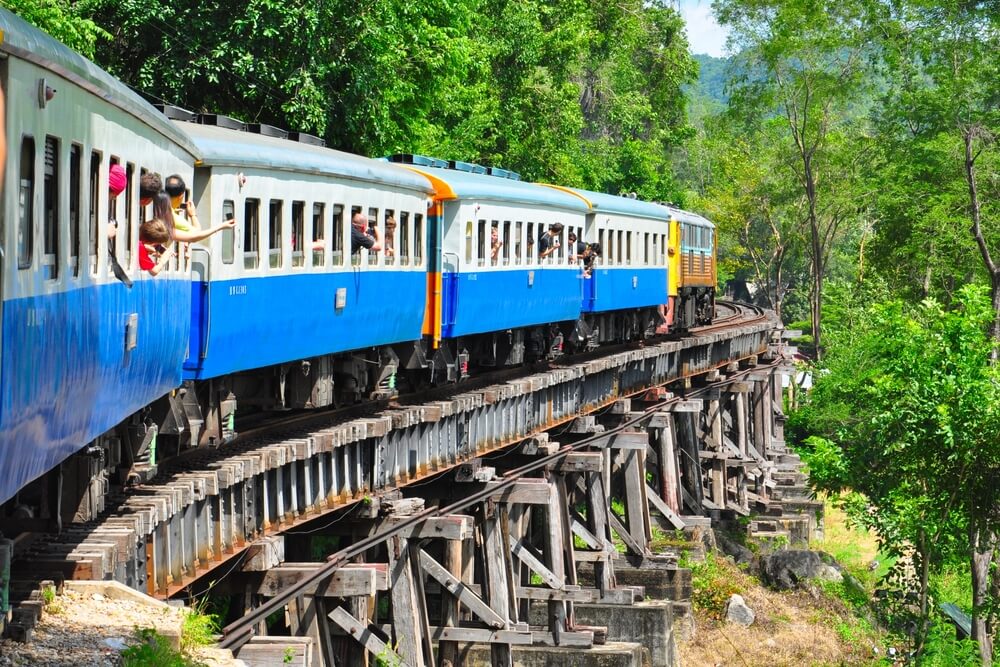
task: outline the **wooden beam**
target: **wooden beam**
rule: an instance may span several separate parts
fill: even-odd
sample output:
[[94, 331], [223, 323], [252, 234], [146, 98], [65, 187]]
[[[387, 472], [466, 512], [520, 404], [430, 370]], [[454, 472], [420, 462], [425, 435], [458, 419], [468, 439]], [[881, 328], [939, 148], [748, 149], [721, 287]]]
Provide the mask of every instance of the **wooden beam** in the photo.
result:
[[361, 622], [341, 607], [338, 607], [328, 614], [328, 618], [344, 631], [358, 642], [372, 655], [388, 660], [392, 660], [394, 665], [412, 667], [410, 663], [404, 661], [402, 657], [388, 644], [384, 642], [368, 628], [367, 624]]
[[677, 513], [672, 510], [660, 497], [656, 495], [655, 491], [647, 486], [647, 501], [677, 529], [683, 529], [686, 525]]
[[534, 552], [531, 548], [522, 541], [515, 540], [513, 536], [509, 537], [511, 553], [527, 566], [530, 569], [537, 574], [553, 589], [562, 589], [564, 585], [562, 578], [557, 575], [544, 565], [540, 556]]
[[494, 611], [462, 582], [449, 572], [422, 549], [419, 549], [419, 560], [421, 569], [442, 586], [446, 590], [474, 613], [485, 623], [494, 628], [501, 629], [506, 627], [506, 621]]
[[486, 485], [487, 490], [494, 489], [494, 500], [499, 502], [531, 504], [548, 504], [550, 496], [550, 487], [545, 480], [538, 480], [522, 479], [507, 487], [499, 488], [500, 482], [491, 482]]

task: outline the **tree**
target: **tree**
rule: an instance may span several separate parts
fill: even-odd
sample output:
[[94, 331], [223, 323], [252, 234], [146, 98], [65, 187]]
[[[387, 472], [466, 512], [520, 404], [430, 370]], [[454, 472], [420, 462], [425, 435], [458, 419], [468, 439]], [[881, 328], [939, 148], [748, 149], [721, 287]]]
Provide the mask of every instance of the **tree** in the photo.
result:
[[730, 46], [738, 51], [741, 65], [731, 100], [732, 107], [750, 119], [777, 114], [784, 122], [796, 162], [795, 175], [806, 201], [805, 215], [808, 237], [807, 251], [811, 264], [810, 306], [814, 340], [819, 355], [822, 350], [821, 322], [824, 279], [832, 247], [843, 229], [845, 219], [824, 206], [823, 200], [832, 194], [827, 177], [834, 167], [829, 159], [831, 137], [849, 118], [863, 88], [867, 48], [864, 36], [864, 6], [860, 2], [820, 3], [803, 0], [715, 0], [713, 5], [720, 23], [730, 28]]
[[853, 489], [869, 499], [868, 510], [859, 517], [877, 532], [885, 548], [898, 553], [915, 547], [920, 575], [920, 614], [923, 621], [915, 643], [919, 650], [928, 625], [928, 574], [946, 560], [975, 554], [975, 533], [969, 529], [996, 512], [1000, 491], [996, 483], [1000, 462], [1000, 396], [996, 389], [1000, 374], [988, 358], [993, 341], [986, 331], [993, 316], [988, 293], [979, 286], [965, 286], [957, 292], [954, 308], [945, 308], [931, 299], [913, 307], [897, 301], [871, 308], [842, 331], [832, 334], [825, 372], [820, 374], [803, 412], [796, 416], [794, 427], [822, 437], [812, 460], [817, 470], [812, 479], [830, 490]]

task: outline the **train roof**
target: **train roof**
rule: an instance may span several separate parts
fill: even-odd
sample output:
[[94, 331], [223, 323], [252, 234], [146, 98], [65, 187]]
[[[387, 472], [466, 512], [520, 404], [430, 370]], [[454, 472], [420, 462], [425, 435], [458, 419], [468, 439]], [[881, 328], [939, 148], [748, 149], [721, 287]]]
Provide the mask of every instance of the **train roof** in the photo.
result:
[[427, 180], [405, 168], [386, 162], [315, 145], [212, 125], [173, 121], [188, 134], [200, 150], [203, 164], [209, 166], [251, 167], [275, 170], [321, 174], [421, 191], [429, 194], [432, 190]]
[[696, 226], [701, 226], [713, 228], [716, 226], [711, 221], [698, 214], [667, 205], [662, 206], [668, 211], [670, 217], [679, 221]]
[[569, 211], [587, 213], [589, 209], [583, 200], [572, 194], [558, 189], [498, 176], [484, 175], [449, 169], [415, 166], [408, 165], [407, 168], [428, 178], [432, 182], [438, 200], [457, 200], [480, 199], [532, 205], [542, 205]]
[[187, 136], [171, 124], [151, 105], [139, 95], [92, 62], [42, 31], [29, 24], [0, 5], [0, 51], [35, 64], [65, 78], [89, 92], [135, 117], [196, 157], [197, 149]]
[[576, 188], [545, 184], [548, 187], [571, 193], [585, 201], [592, 213], [612, 213], [653, 219], [667, 222], [670, 214], [661, 206], [650, 202]]

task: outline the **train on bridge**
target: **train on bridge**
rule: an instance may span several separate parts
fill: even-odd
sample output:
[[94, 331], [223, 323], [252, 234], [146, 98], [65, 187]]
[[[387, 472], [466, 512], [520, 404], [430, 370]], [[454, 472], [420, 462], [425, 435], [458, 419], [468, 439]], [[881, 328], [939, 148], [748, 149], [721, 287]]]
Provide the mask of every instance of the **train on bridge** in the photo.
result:
[[[462, 380], [480, 370], [516, 365], [710, 323], [715, 309], [715, 227], [705, 218], [670, 206], [561, 186], [525, 182], [509, 171], [415, 156], [371, 159], [330, 149], [314, 136], [169, 108], [156, 108], [92, 63], [0, 7], [0, 82], [7, 101], [5, 129], [8, 147], [0, 206], [0, 470], [0, 521], [81, 521], [96, 517], [108, 492], [153, 473], [159, 460], [187, 449], [220, 444], [235, 436], [235, 412], [284, 410], [341, 405]], [[139, 182], [146, 172], [181, 175], [206, 227], [234, 218], [237, 225], [182, 249], [155, 277], [140, 269], [139, 227], [150, 211], [140, 203]], [[382, 249], [352, 251], [352, 220], [359, 214], [380, 231]], [[127, 178], [122, 196], [109, 195], [109, 168], [118, 164]], [[541, 236], [562, 226], [544, 242], [556, 250], [540, 257]], [[119, 223], [112, 242], [107, 225], [112, 218]]]

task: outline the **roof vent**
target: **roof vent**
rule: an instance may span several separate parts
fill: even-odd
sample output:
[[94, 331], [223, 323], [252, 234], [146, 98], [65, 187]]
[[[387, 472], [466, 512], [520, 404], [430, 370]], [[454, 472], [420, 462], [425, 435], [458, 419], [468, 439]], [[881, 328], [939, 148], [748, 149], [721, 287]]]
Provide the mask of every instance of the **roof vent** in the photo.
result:
[[165, 104], [158, 104], [154, 106], [168, 119], [189, 122], [196, 122], [198, 118], [197, 114], [173, 105]]
[[448, 163], [448, 168], [454, 170], [477, 174], [487, 174], [487, 168], [477, 164], [454, 160], [450, 160]]
[[486, 170], [488, 174], [497, 177], [510, 179], [511, 180], [520, 181], [520, 174], [512, 171], [496, 167], [490, 167]]
[[198, 114], [198, 123], [206, 125], [211, 125], [228, 129], [241, 131], [245, 131], [246, 127], [244, 123], [228, 116], [217, 114]]
[[289, 140], [316, 146], [322, 147], [326, 146], [325, 140], [322, 139], [313, 135], [301, 132], [289, 132], [287, 137]]
[[448, 168], [448, 162], [435, 158], [420, 155], [408, 154], [395, 154], [389, 157], [390, 162], [445, 169]]
[[285, 139], [288, 135], [287, 131], [271, 125], [258, 123], [247, 124], [247, 131], [265, 136], [273, 137], [281, 139]]

